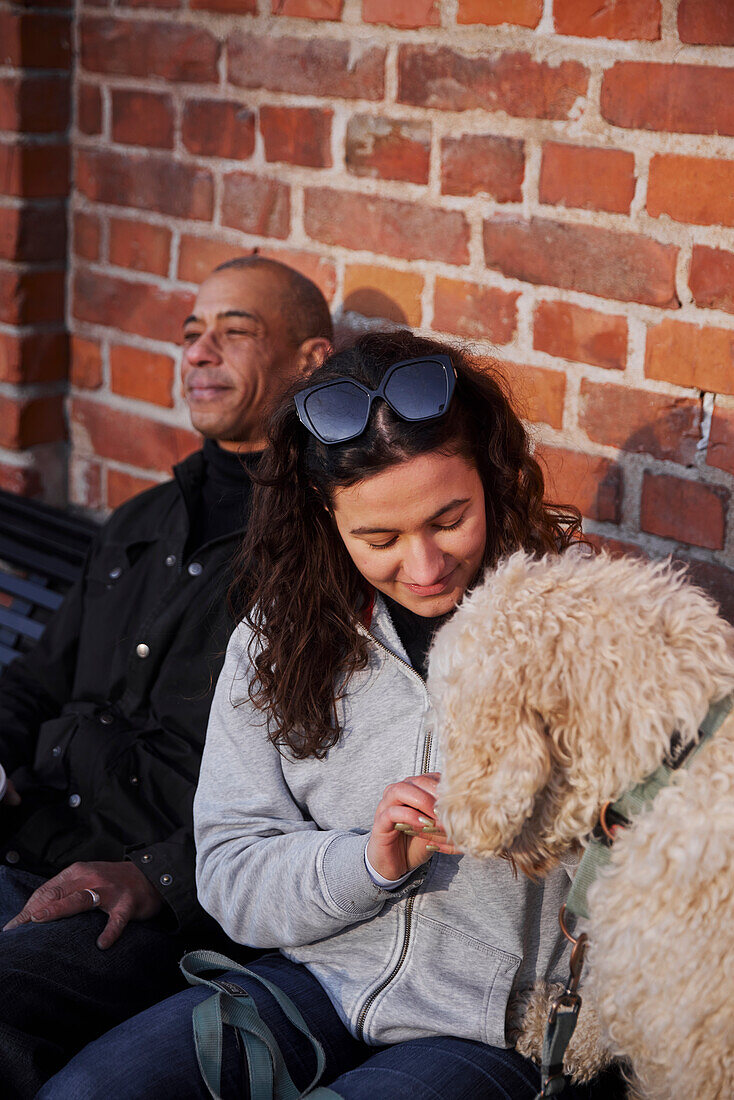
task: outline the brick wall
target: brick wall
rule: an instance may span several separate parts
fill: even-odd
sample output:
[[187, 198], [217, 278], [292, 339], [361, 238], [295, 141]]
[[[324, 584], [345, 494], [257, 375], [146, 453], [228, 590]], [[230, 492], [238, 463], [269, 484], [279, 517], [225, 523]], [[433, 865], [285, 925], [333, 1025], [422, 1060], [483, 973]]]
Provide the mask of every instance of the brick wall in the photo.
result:
[[624, 548], [685, 557], [734, 617], [734, 221], [734, 5], [728, 0], [431, 0], [116, 0], [79, 0], [76, 21], [73, 211], [71, 221], [71, 500], [94, 509], [108, 507], [165, 474], [172, 462], [195, 445], [176, 385], [179, 323], [197, 283], [217, 261], [254, 248], [292, 263], [318, 281], [337, 311], [385, 318], [471, 341], [503, 360], [532, 425], [556, 497], [578, 503], [595, 538]]

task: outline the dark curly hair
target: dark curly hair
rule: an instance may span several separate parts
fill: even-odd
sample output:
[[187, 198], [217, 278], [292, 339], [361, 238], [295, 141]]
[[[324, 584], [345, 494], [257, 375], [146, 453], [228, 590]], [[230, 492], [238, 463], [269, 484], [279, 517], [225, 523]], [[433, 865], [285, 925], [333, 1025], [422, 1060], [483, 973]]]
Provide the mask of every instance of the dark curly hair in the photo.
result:
[[299, 423], [292, 395], [305, 384], [302, 380], [276, 410], [269, 427], [269, 445], [258, 468], [248, 532], [236, 564], [236, 575], [230, 594], [233, 612], [252, 626], [250, 699], [267, 714], [271, 741], [297, 758], [323, 757], [340, 736], [337, 703], [344, 696], [351, 674], [367, 664], [368, 642], [358, 629], [359, 613], [372, 596], [367, 583], [355, 567], [337, 531], [330, 509], [334, 491], [419, 455], [434, 451], [461, 455], [477, 467], [485, 490], [487, 537], [483, 568], [492, 567], [499, 558], [520, 548], [539, 554], [560, 551], [580, 535], [579, 511], [545, 502], [542, 471], [530, 452], [528, 436], [511, 404], [500, 370], [483, 359], [480, 363], [466, 350], [404, 331], [365, 334], [350, 347], [333, 354], [309, 376], [308, 385], [346, 375], [376, 389], [388, 367], [399, 360], [439, 354], [449, 354], [458, 374], [454, 395], [446, 416], [429, 422], [405, 422], [382, 401], [374, 403], [367, 428], [356, 440], [324, 446]]

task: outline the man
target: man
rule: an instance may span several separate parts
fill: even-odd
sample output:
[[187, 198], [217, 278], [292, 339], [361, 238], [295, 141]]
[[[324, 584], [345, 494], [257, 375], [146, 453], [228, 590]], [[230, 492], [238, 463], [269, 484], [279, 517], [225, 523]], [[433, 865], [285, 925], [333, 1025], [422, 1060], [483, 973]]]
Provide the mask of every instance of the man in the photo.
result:
[[204, 447], [175, 468], [175, 478], [128, 501], [110, 517], [92, 548], [83, 574], [33, 652], [9, 666], [0, 683], [0, 761], [11, 779], [0, 814], [0, 1072], [3, 1097], [27, 1097], [92, 1038], [180, 986], [176, 962], [189, 945], [213, 941], [214, 925], [198, 906], [195, 889], [192, 806], [211, 697], [231, 628], [226, 598], [230, 560], [242, 537], [251, 485], [246, 471], [263, 447], [266, 409], [298, 374], [317, 365], [329, 351], [332, 329], [327, 303], [314, 284], [286, 266], [255, 255], [222, 265], [202, 284], [183, 332], [182, 386], [194, 426], [205, 436]]

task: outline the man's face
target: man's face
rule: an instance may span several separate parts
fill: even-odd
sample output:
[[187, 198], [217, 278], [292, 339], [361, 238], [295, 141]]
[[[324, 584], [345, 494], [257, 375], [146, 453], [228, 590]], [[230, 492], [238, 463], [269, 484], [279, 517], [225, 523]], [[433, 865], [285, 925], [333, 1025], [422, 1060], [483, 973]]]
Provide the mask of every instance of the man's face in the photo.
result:
[[227, 269], [212, 275], [200, 286], [191, 316], [184, 322], [182, 372], [182, 391], [189, 408], [193, 426], [205, 436], [218, 441], [225, 450], [258, 450], [264, 445], [263, 421], [266, 409], [295, 376], [299, 348], [290, 339], [284, 315], [283, 287], [276, 274], [264, 268]]

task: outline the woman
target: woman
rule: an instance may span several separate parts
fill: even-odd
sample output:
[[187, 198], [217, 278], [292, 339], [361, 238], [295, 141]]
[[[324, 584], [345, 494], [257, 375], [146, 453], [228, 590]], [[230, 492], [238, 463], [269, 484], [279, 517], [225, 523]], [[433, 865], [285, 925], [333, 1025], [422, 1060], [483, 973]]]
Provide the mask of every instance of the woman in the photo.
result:
[[[408, 333], [371, 334], [329, 359], [275, 415], [234, 591], [242, 622], [232, 638], [212, 709], [195, 808], [200, 899], [233, 940], [256, 947], [281, 949], [250, 966], [289, 995], [326, 1051], [325, 1083], [346, 1100], [403, 1097], [534, 1097], [539, 1071], [510, 1047], [523, 993], [539, 979], [565, 980], [568, 958], [556, 918], [570, 883], [562, 870], [538, 885], [514, 876], [509, 864], [473, 861], [452, 849], [433, 812], [440, 764], [424, 677], [431, 636], [486, 568], [519, 546], [538, 553], [562, 551], [578, 534], [578, 514], [543, 503], [543, 477], [496, 372], [478, 369], [467, 353]], [[196, 1067], [191, 1029], [191, 1008], [210, 993], [198, 987], [156, 1007], [91, 1045], [40, 1096], [103, 1096], [113, 1063], [115, 1097], [207, 1096]], [[235, 973], [224, 979], [249, 990], [302, 1090], [315, 1072], [310, 1050], [260, 985]], [[223, 1055], [222, 1095], [248, 1096], [243, 1060], [229, 1031]]]

